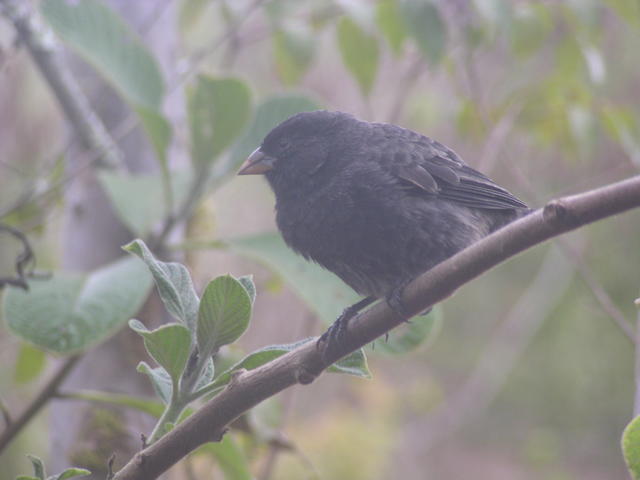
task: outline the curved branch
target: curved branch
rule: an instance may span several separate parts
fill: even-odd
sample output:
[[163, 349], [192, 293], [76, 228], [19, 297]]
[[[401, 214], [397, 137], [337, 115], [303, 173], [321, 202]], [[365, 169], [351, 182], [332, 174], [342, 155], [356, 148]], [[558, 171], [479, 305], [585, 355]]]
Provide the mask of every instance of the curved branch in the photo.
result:
[[[640, 206], [640, 175], [588, 192], [551, 201], [543, 208], [509, 225], [467, 248], [419, 277], [406, 287], [403, 300], [410, 314], [417, 314], [454, 293], [457, 289], [503, 261], [525, 250], [556, 236], [587, 224]], [[166, 435], [137, 454], [114, 476], [114, 480], [147, 480], [155, 478], [201, 444], [219, 439], [230, 422], [262, 401], [297, 383], [309, 384], [329, 365], [322, 360], [313, 341], [254, 370], [239, 372], [226, 389]], [[355, 318], [349, 324], [349, 341], [344, 343], [327, 362], [331, 363], [365, 345], [402, 323], [384, 302], [380, 302]]]

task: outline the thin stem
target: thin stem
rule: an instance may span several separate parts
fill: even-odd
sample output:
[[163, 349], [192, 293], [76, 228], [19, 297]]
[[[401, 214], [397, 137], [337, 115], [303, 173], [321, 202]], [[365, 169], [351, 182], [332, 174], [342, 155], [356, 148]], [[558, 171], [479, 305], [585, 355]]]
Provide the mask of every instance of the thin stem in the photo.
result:
[[148, 440], [148, 446], [154, 443], [166, 433], [166, 426], [168, 422], [174, 424], [176, 423], [185, 407], [184, 403], [177, 398], [176, 399], [172, 398], [171, 402], [168, 405], [156, 424]]
[[53, 376], [44, 386], [38, 395], [32, 401], [21, 415], [4, 430], [0, 436], [0, 453], [6, 448], [13, 439], [28, 423], [40, 410], [49, 400], [55, 396], [59, 387], [75, 366], [82, 356], [76, 355], [66, 359], [60, 366]]
[[5, 427], [9, 427], [12, 423], [10, 412], [7, 406], [4, 401], [0, 398], [0, 411], [2, 415], [3, 420], [5, 423]]

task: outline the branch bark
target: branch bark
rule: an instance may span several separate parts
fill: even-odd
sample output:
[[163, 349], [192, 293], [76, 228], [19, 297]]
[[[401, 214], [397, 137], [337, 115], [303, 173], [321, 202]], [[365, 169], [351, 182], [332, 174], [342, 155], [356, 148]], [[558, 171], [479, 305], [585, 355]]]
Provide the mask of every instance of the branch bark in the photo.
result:
[[[365, 345], [402, 323], [383, 301], [356, 317], [349, 324], [349, 340], [325, 364], [312, 341], [287, 354], [254, 370], [241, 372], [227, 388], [160, 440], [138, 453], [114, 476], [114, 480], [147, 480], [155, 478], [201, 444], [219, 439], [230, 422], [262, 401], [297, 383], [309, 384], [331, 363]], [[466, 249], [422, 275], [406, 287], [403, 299], [409, 314], [416, 314], [453, 294], [457, 289], [498, 264], [523, 251], [556, 236], [587, 224], [640, 206], [640, 175], [595, 190], [550, 201], [546, 206], [496, 232]]]

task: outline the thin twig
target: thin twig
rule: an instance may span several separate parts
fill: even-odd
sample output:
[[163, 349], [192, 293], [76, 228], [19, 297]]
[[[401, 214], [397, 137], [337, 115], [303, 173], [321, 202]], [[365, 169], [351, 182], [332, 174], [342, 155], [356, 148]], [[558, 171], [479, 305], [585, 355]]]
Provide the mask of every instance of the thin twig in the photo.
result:
[[0, 277], [0, 289], [5, 285], [10, 285], [27, 290], [29, 287], [26, 278], [34, 273], [32, 270], [28, 272], [24, 271], [30, 266], [33, 266], [35, 262], [35, 257], [31, 246], [26, 236], [19, 230], [5, 224], [0, 224], [0, 232], [5, 231], [17, 239], [21, 244], [23, 250], [17, 256], [15, 262], [15, 267], [16, 277]]
[[[389, 307], [386, 302], [379, 302], [350, 321], [346, 341], [322, 355], [314, 342], [308, 342], [294, 350], [255, 369], [238, 373], [231, 385], [207, 402], [197, 411], [156, 442], [134, 456], [114, 477], [118, 480], [153, 480], [191, 451], [221, 434], [229, 423], [262, 401], [293, 385], [311, 383], [329, 365], [346, 355], [366, 345], [404, 322]], [[415, 315], [452, 295], [457, 289], [509, 258], [549, 239], [588, 224], [640, 206], [640, 175], [584, 193], [550, 201], [543, 209], [538, 210], [484, 238], [423, 274], [407, 286], [402, 300], [409, 315]]]
[[46, 383], [38, 394], [31, 402], [20, 416], [5, 429], [0, 436], [0, 453], [7, 447], [12, 440], [28, 423], [40, 410], [48, 401], [56, 395], [57, 390], [62, 383], [75, 366], [81, 357], [81, 355], [75, 355], [64, 360], [50, 380]]
[[7, 406], [4, 401], [0, 397], [0, 412], [2, 415], [3, 420], [5, 424], [6, 429], [7, 428], [13, 423], [12, 420], [10, 412]]
[[576, 252], [575, 252], [567, 241], [563, 239], [557, 239], [557, 243], [563, 252], [572, 262], [576, 267], [582, 279], [586, 284], [599, 304], [601, 308], [614, 322], [631, 342], [636, 342], [633, 328], [622, 312], [617, 307], [602, 285], [598, 281], [592, 270]]

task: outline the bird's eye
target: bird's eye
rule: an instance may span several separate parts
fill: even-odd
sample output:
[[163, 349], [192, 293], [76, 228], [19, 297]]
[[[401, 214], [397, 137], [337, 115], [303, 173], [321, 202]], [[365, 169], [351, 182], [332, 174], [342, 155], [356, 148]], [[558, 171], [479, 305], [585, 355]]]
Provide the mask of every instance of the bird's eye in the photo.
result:
[[286, 139], [281, 139], [278, 144], [280, 150], [287, 150], [290, 146], [290, 142]]

